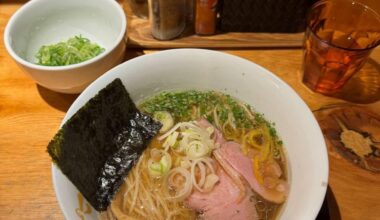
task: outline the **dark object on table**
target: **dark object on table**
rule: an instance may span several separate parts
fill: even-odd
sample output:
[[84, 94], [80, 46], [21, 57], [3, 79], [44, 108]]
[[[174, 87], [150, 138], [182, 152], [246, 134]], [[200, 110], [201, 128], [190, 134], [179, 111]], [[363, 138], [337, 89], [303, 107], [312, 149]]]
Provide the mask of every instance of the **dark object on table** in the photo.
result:
[[155, 136], [161, 127], [160, 123], [156, 122], [151, 118], [139, 112], [122, 83], [120, 79], [116, 79], [91, 99], [66, 122], [48, 145], [48, 152], [54, 161], [62, 171], [78, 189], [94, 208], [99, 211], [105, 211], [112, 198], [119, 188], [128, 172], [135, 164], [153, 136]]
[[308, 8], [317, 0], [236, 0], [220, 0], [221, 13], [220, 30], [227, 32], [260, 32], [283, 33], [288, 33], [301, 32], [305, 30], [306, 20], [306, 15]]
[[316, 220], [330, 220], [330, 216], [327, 202], [327, 197], [325, 197], [324, 201], [320, 210], [316, 218]]

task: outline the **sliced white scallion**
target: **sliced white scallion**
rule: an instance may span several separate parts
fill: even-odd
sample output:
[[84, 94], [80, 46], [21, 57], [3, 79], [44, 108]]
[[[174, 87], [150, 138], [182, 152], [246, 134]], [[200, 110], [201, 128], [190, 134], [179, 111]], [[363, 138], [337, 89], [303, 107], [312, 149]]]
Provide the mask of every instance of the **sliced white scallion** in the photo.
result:
[[192, 163], [191, 162], [189, 159], [190, 158], [184, 157], [183, 157], [180, 163], [180, 166], [186, 169], [192, 168], [191, 167]]
[[181, 126], [182, 126], [183, 123], [179, 122], [181, 123], [178, 123], [168, 131], [164, 134], [162, 136], [158, 137], [159, 142], [160, 141], [164, 139], [169, 136], [169, 135], [175, 131]]
[[158, 121], [162, 124], [162, 126], [159, 132], [161, 133], [165, 133], [166, 132], [171, 128], [172, 128], [174, 124], [174, 120], [170, 113], [166, 111], [156, 111], [154, 114], [153, 118]]
[[163, 145], [166, 151], [171, 147], [175, 151], [179, 153], [184, 153], [191, 159], [196, 159], [210, 154], [212, 150], [218, 147], [212, 136], [216, 130], [211, 126], [207, 128], [200, 127], [196, 122], [181, 122], [183, 123], [178, 123], [173, 127], [166, 133], [157, 139], [161, 140], [166, 139]]
[[176, 143], [179, 133], [179, 132], [174, 131], [176, 132], [174, 132], [168, 136], [163, 144], [163, 147], [165, 148], [165, 152], [166, 150], [167, 152], [170, 147], [174, 147]]
[[213, 126], [210, 126], [206, 128], [206, 130], [210, 136], [214, 133], [215, 129]]
[[212, 191], [213, 187], [219, 182], [219, 177], [215, 174], [212, 173], [212, 174], [207, 175], [206, 178], [205, 182], [203, 186], [203, 188], [204, 192], [208, 192]]
[[175, 180], [176, 176], [179, 175], [184, 179], [182, 186], [179, 187], [181, 188], [176, 188], [175, 191], [175, 195], [167, 198], [170, 200], [175, 201], [182, 201], [188, 197], [191, 194], [193, 186], [190, 173], [189, 171], [182, 167], [178, 167], [173, 169], [168, 173], [167, 181], [169, 185], [173, 187], [176, 185]]
[[196, 159], [209, 155], [211, 151], [209, 147], [202, 142], [200, 141], [195, 140], [195, 141], [190, 142], [186, 148], [186, 155], [191, 159]]
[[[203, 191], [202, 187], [205, 182], [206, 178], [206, 169], [204, 165], [199, 160], [193, 162], [191, 168], [191, 176], [193, 185], [198, 191], [203, 192]], [[197, 177], [195, 168], [198, 167], [199, 171], [199, 180], [197, 181], [196, 177], [196, 175]]]
[[[193, 186], [199, 191], [202, 192], [210, 192], [213, 188], [215, 184], [219, 181], [219, 177], [215, 174], [215, 171], [211, 161], [213, 160], [210, 158], [200, 158], [195, 160], [194, 160], [191, 165], [191, 177]], [[199, 171], [197, 174], [196, 170], [197, 166]], [[196, 176], [199, 176], [198, 180], [197, 180]], [[209, 171], [209, 175], [207, 171]]]
[[167, 152], [160, 150], [154, 148], [154, 149], [151, 150], [151, 157], [148, 161], [148, 168], [149, 174], [153, 177], [158, 177], [163, 176], [168, 173], [171, 168], [172, 164], [172, 160], [170, 155]]

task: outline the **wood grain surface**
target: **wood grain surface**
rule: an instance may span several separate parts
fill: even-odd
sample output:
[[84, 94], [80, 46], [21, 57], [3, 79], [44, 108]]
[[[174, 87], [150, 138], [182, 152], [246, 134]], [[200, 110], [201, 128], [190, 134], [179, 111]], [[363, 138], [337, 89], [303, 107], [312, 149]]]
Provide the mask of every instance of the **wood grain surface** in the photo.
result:
[[7, 54], [3, 42], [3, 36], [5, 25], [8, 19], [22, 3], [0, 3], [0, 102], [0, 215], [0, 219], [64, 219], [59, 207], [53, 190], [50, 169], [51, 163], [46, 150], [46, 145], [58, 127], [67, 109], [75, 97], [56, 94], [50, 92], [38, 86], [20, 70], [16, 64]]
[[[12, 13], [19, 7], [21, 3], [0, 3], [0, 169], [0, 219], [64, 219], [55, 196], [51, 179], [51, 162], [46, 150], [46, 146], [59, 127], [60, 123], [69, 107], [76, 97], [75, 95], [64, 95], [53, 92], [36, 85], [33, 80], [26, 76], [9, 56], [6, 51], [3, 44], [3, 34], [6, 23]], [[353, 104], [361, 108], [364, 107], [380, 115], [380, 49], [375, 50], [372, 54], [370, 61], [365, 65], [364, 69], [353, 78], [344, 93], [340, 94], [336, 97], [328, 97], [311, 92], [300, 82], [301, 74], [302, 51], [298, 49], [246, 49], [223, 51], [252, 61], [268, 69], [292, 86], [313, 111], [331, 105]], [[332, 219], [360, 219], [371, 220], [380, 219], [379, 211], [380, 207], [380, 175], [368, 171], [358, 167], [333, 152], [329, 152], [330, 164], [329, 188], [327, 196]], [[136, 51], [128, 50], [127, 56], [134, 57]], [[148, 53], [155, 51], [144, 51]]]

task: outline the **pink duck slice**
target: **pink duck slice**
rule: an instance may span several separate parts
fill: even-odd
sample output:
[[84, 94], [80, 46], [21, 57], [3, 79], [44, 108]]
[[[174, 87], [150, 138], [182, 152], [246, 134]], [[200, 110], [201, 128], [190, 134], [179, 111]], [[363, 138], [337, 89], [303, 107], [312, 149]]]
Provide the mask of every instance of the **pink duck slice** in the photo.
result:
[[249, 183], [253, 190], [265, 199], [272, 202], [277, 204], [281, 203], [285, 201], [286, 196], [285, 192], [280, 192], [276, 190], [272, 189], [265, 188], [264, 186], [260, 185], [254, 175], [253, 170], [253, 165], [251, 159], [244, 155], [241, 150], [239, 144], [234, 142], [225, 142], [218, 150], [222, 156], [238, 173], [245, 178], [245, 180]]

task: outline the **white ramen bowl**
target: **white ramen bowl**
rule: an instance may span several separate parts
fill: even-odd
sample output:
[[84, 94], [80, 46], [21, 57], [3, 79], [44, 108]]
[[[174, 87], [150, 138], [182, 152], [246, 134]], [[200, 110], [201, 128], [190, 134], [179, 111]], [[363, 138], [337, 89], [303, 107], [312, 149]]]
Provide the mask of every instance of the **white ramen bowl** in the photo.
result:
[[[279, 135], [283, 141], [288, 160], [290, 192], [286, 202], [278, 218], [292, 220], [297, 219], [308, 220], [315, 219], [319, 211], [325, 195], [328, 181], [328, 160], [326, 148], [323, 136], [317, 122], [308, 107], [296, 93], [284, 82], [269, 71], [250, 61], [234, 56], [219, 52], [196, 49], [175, 49], [142, 56], [128, 61], [112, 69], [92, 83], [77, 99], [69, 109], [62, 123], [66, 122], [73, 114], [100, 90], [116, 78], [120, 78], [135, 102], [164, 90], [182, 90], [186, 89], [215, 90], [227, 93], [251, 105], [258, 111], [265, 114], [265, 118], [275, 123]], [[52, 170], [54, 186], [59, 203], [64, 214], [67, 219], [78, 219], [75, 209], [79, 206], [77, 197], [78, 191], [54, 164]], [[94, 211], [89, 215], [85, 215], [86, 219], [97, 219]]]

